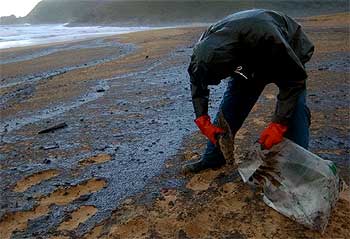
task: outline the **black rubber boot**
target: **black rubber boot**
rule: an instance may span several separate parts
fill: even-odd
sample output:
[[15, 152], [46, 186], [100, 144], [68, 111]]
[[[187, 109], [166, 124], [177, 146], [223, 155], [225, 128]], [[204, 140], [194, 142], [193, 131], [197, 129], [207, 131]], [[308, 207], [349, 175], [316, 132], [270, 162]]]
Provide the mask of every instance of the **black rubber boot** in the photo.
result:
[[226, 161], [223, 156], [221, 152], [217, 152], [217, 150], [215, 151], [210, 153], [206, 153], [202, 156], [200, 160], [186, 164], [182, 168], [184, 173], [197, 173], [206, 169], [217, 169], [225, 165]]

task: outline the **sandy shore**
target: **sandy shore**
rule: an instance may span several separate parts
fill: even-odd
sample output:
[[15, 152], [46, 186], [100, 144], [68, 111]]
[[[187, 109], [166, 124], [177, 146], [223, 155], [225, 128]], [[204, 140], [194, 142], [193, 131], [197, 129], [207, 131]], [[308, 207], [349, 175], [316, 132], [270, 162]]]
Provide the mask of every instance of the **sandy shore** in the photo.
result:
[[[176, 28], [133, 33], [84, 41], [0, 51], [0, 110], [1, 114], [0, 171], [0, 238], [113, 238], [345, 238], [350, 232], [350, 209], [348, 200], [341, 199], [334, 210], [328, 226], [324, 234], [309, 230], [282, 216], [262, 203], [260, 192], [254, 192], [241, 182], [231, 163], [218, 171], [209, 170], [197, 175], [182, 175], [178, 169], [186, 161], [198, 158], [205, 146], [205, 139], [196, 130], [193, 124], [193, 115], [186, 69], [192, 48], [204, 28]], [[313, 116], [311, 130], [311, 151], [336, 163], [344, 179], [349, 183], [349, 74], [349, 14], [336, 15], [299, 19], [316, 45], [316, 53], [308, 66], [309, 76], [309, 103]], [[274, 107], [276, 87], [268, 86], [236, 138], [237, 153], [249, 147], [263, 127], [267, 124]], [[211, 113], [215, 112], [224, 88], [224, 84], [213, 91]], [[37, 134], [40, 130], [64, 122], [68, 125], [51, 133]]]

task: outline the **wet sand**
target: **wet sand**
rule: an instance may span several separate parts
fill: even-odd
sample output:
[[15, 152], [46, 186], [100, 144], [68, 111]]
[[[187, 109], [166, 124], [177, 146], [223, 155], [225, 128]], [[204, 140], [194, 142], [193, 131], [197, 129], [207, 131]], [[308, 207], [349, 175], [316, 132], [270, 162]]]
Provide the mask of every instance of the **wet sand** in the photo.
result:
[[[134, 33], [85, 41], [0, 51], [1, 72], [0, 97], [1, 126], [0, 159], [0, 238], [150, 238], [345, 238], [350, 232], [350, 209], [348, 200], [341, 199], [333, 212], [328, 226], [324, 234], [311, 231], [280, 215], [262, 202], [261, 195], [243, 184], [230, 163], [220, 170], [209, 170], [197, 175], [181, 175], [180, 168], [186, 161], [197, 159], [205, 147], [205, 140], [194, 127], [192, 107], [186, 70], [193, 45], [204, 28], [179, 28]], [[336, 163], [344, 179], [349, 183], [349, 76], [349, 14], [299, 19], [316, 45], [316, 53], [308, 66], [309, 76], [309, 103], [313, 116], [311, 130], [311, 151]], [[236, 138], [237, 155], [249, 147], [269, 120], [274, 108], [276, 90], [275, 86], [268, 86]], [[220, 101], [225, 84], [214, 89], [210, 111], [214, 113]], [[37, 134], [40, 130], [66, 121], [67, 127], [45, 134]]]

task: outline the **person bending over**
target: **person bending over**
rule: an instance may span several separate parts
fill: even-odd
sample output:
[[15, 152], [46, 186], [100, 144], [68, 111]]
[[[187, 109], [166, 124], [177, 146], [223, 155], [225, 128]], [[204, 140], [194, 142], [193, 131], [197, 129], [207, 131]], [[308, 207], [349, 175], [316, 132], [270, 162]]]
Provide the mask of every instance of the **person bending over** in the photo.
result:
[[205, 151], [200, 160], [183, 166], [185, 171], [198, 172], [205, 169], [222, 167], [226, 162], [217, 145], [217, 134], [224, 133], [222, 129], [213, 124], [208, 113], [209, 85], [218, 85], [223, 78], [231, 77], [219, 109], [228, 124], [233, 135], [238, 131], [267, 84], [274, 83], [279, 89], [276, 108], [271, 122], [263, 131], [258, 142], [267, 149], [281, 142], [284, 137], [288, 138], [304, 148], [308, 148], [310, 119], [310, 112], [306, 104], [306, 81], [307, 75], [304, 64], [309, 61], [314, 51], [314, 45], [308, 38], [299, 24], [290, 17], [282, 13], [270, 10], [256, 9], [234, 13], [210, 26], [201, 36], [194, 48], [188, 71], [190, 77], [192, 98], [193, 105], [196, 117], [195, 122], [201, 131], [209, 140]]

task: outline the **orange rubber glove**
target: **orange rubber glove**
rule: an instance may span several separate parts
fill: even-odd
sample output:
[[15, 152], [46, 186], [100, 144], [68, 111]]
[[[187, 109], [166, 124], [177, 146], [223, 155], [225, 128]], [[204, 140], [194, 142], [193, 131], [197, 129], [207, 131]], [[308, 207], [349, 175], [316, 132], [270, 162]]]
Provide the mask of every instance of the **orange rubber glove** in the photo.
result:
[[215, 146], [217, 142], [216, 135], [219, 134], [224, 133], [224, 130], [212, 124], [209, 116], [208, 115], [205, 115], [201, 116], [194, 121], [203, 134], [204, 134]]
[[287, 130], [287, 126], [277, 123], [273, 123], [273, 122], [269, 124], [267, 128], [264, 129], [260, 136], [260, 138], [258, 142], [262, 145], [264, 149], [269, 149], [274, 145], [278, 144], [279, 143], [283, 140], [283, 136], [284, 134]]

